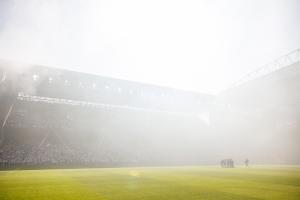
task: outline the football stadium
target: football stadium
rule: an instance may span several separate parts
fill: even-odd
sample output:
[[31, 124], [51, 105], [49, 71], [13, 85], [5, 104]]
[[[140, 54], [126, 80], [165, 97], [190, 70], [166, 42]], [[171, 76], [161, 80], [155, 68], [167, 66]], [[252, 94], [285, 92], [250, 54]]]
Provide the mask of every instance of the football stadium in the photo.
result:
[[300, 45], [299, 34], [300, 4], [294, 0], [260, 1], [172, 1], [151, 2], [133, 1], [67, 1], [31, 0], [27, 2], [4, 0], [0, 2], [0, 200], [80, 200], [240, 200], [300, 200]]
[[[300, 163], [299, 129], [300, 117], [300, 49], [286, 55], [248, 75], [227, 90], [216, 96], [135, 82], [104, 77], [35, 65], [29, 65], [21, 72], [18, 67], [23, 64], [5, 61], [1, 61], [1, 170], [1, 199], [45, 199], [51, 192], [51, 199], [102, 199], [149, 199], [162, 197], [166, 199], [186, 198], [191, 199], [286, 199], [298, 199], [300, 194], [300, 168], [293, 164]], [[254, 160], [256, 164], [278, 164], [274, 166], [251, 166], [241, 167], [246, 156]], [[229, 157], [237, 162], [238, 167], [226, 164], [225, 169], [217, 166], [222, 159]], [[240, 134], [249, 130], [252, 134]]]

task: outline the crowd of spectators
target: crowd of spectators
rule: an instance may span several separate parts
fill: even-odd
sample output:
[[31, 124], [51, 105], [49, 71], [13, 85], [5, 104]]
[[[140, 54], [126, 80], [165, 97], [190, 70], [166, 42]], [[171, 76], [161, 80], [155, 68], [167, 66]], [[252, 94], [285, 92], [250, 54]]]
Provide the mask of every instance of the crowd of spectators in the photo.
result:
[[0, 167], [5, 167], [21, 165], [43, 165], [76, 164], [93, 164], [100, 163], [105, 164], [123, 162], [124, 160], [121, 156], [114, 152], [107, 149], [101, 151], [93, 150], [89, 148], [85, 148], [81, 146], [72, 147], [61, 144], [45, 144], [41, 145], [23, 144], [21, 145], [17, 144], [12, 143], [8, 144], [3, 144], [0, 148]]

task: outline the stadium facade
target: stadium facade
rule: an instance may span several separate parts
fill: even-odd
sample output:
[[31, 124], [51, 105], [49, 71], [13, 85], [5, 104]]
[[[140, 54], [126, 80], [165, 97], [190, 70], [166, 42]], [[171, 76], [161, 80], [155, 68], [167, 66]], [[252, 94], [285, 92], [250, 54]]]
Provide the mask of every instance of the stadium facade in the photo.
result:
[[300, 149], [299, 145], [300, 137], [300, 64], [299, 59], [254, 78], [240, 83], [216, 96], [141, 83], [34, 65], [27, 65], [5, 61], [0, 62], [0, 106], [1, 138], [0, 157], [1, 167], [38, 166], [120, 166], [191, 164], [216, 164], [222, 159], [228, 157], [238, 160], [249, 158], [257, 163], [300, 163]]
[[[218, 106], [218, 111], [214, 118], [215, 126], [220, 137], [223, 137], [224, 145], [222, 152], [226, 152], [226, 155], [230, 155], [235, 158], [250, 157], [255, 163], [300, 164], [300, 147], [299, 143], [300, 139], [300, 93], [300, 48], [262, 67], [246, 76], [230, 88], [218, 95], [216, 102]], [[235, 148], [225, 148], [229, 146]]]
[[[1, 85], [1, 141], [2, 147], [1, 151], [2, 166], [35, 165], [78, 165], [82, 164], [108, 166], [131, 165], [149, 165], [179, 163], [183, 161], [193, 163], [197, 161], [196, 157], [200, 152], [194, 151], [201, 142], [197, 132], [207, 132], [209, 120], [208, 114], [214, 97], [209, 95], [146, 84], [57, 69], [40, 66], [22, 66], [8, 62], [2, 62], [1, 67], [2, 78]], [[192, 145], [186, 150], [186, 143]], [[186, 128], [192, 130], [186, 132]]]

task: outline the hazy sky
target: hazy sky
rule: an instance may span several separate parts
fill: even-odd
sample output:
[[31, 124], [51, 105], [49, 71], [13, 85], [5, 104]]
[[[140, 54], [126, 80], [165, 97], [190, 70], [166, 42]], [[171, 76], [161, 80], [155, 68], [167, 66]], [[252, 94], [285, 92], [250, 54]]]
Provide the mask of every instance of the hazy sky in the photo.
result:
[[145, 82], [191, 90], [215, 93], [227, 87], [248, 72], [290, 51], [300, 47], [300, 0], [229, 0], [225, 1], [209, 0], [168, 0], [153, 0], [149, 1], [133, 0], [109, 0], [105, 1], [97, 0], [30, 0], [26, 1], [18, 0], [0, 0], [0, 58], [47, 65], [125, 79]]

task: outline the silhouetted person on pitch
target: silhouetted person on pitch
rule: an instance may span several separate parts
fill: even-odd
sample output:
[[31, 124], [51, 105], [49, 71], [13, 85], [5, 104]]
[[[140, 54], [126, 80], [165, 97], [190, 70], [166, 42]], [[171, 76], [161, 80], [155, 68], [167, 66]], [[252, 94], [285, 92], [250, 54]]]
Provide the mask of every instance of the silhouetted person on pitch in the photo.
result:
[[245, 166], [248, 167], [249, 165], [249, 160], [247, 158], [245, 161]]

